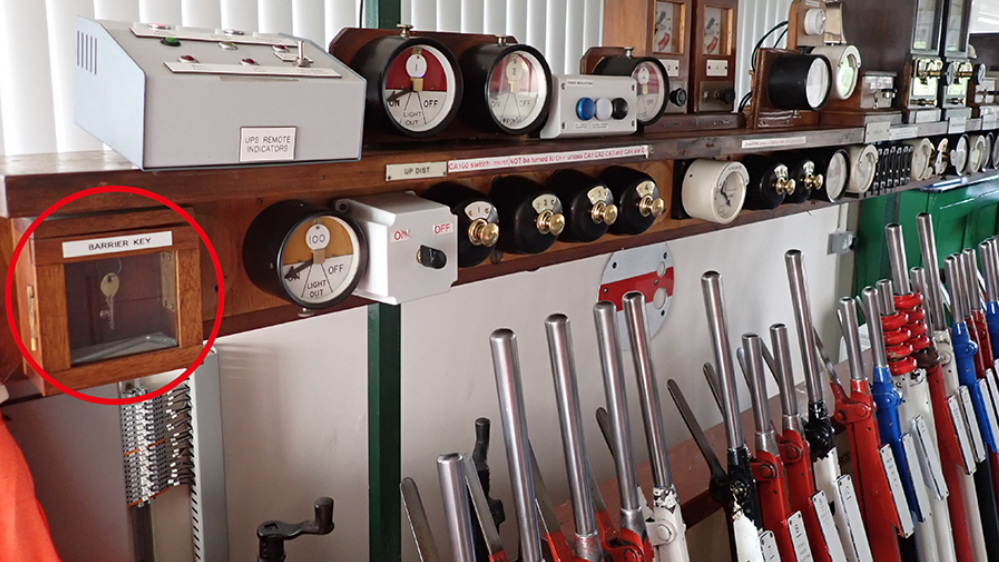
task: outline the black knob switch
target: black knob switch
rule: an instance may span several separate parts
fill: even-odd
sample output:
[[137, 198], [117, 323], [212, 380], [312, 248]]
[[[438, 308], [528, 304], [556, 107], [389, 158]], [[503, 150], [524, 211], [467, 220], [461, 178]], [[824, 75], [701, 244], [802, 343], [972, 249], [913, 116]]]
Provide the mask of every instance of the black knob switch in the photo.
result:
[[617, 219], [618, 211], [613, 195], [609, 188], [596, 178], [574, 169], [559, 170], [549, 178], [547, 185], [559, 198], [563, 205], [566, 224], [560, 238], [570, 241], [589, 242], [599, 239]]
[[565, 227], [565, 219], [562, 213], [562, 202], [554, 192], [539, 183], [522, 176], [507, 176], [494, 179], [490, 193], [490, 198], [496, 205], [503, 228], [498, 245], [504, 252], [532, 254], [540, 253], [552, 246]]
[[607, 168], [600, 174], [600, 178], [611, 190], [618, 205], [618, 219], [609, 227], [610, 233], [632, 235], [644, 233], [665, 210], [665, 203], [653, 178], [638, 170], [621, 166]]
[[461, 184], [453, 182], [444, 182], [433, 186], [423, 194], [425, 198], [448, 206], [458, 220], [458, 266], [462, 268], [475, 266], [487, 259], [492, 253], [499, 236], [499, 216], [495, 206], [483, 193]]
[[681, 106], [686, 105], [688, 98], [687, 90], [681, 88], [672, 91], [669, 95], [669, 99], [674, 105]]
[[447, 263], [447, 256], [443, 251], [423, 245], [421, 245], [418, 251], [417, 260], [422, 266], [434, 269], [443, 269]]
[[735, 103], [736, 93], [734, 88], [724, 88], [724, 89], [717, 91], [715, 95], [717, 99], [726, 104], [731, 105]]
[[629, 110], [629, 104], [624, 98], [615, 98], [612, 102], [612, 118], [616, 120], [622, 120], [627, 118]]
[[794, 182], [790, 179], [787, 167], [777, 159], [768, 156], [756, 155], [748, 155], [741, 161], [748, 171], [750, 178], [744, 208], [754, 210], [770, 210], [775, 209], [784, 202], [787, 194], [793, 191]]
[[817, 169], [815, 162], [809, 159], [796, 154], [789, 154], [788, 157], [790, 176], [795, 182], [795, 187], [793, 192], [786, 195], [784, 203], [802, 203], [810, 198], [813, 190], [816, 190], [822, 187], [824, 182], [824, 177]]

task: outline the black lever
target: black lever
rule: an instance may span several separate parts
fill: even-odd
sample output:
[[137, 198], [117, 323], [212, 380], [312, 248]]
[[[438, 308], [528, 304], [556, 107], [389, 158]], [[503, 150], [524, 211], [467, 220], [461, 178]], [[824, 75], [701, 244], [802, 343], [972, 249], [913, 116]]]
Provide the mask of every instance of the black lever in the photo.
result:
[[[490, 470], [487, 460], [490, 441], [490, 433], [491, 423], [489, 418], [482, 417], [475, 420], [475, 431], [476, 439], [471, 457], [484, 492], [493, 522], [497, 529], [506, 519], [505, 512], [502, 501], [490, 496]], [[482, 534], [480, 525], [473, 525], [473, 534], [477, 560], [489, 560], [489, 552]]]
[[333, 516], [334, 502], [330, 497], [321, 497], [314, 503], [315, 519], [293, 524], [277, 521], [269, 521], [260, 525], [257, 530], [257, 534], [259, 541], [259, 551], [257, 562], [283, 562], [285, 558], [284, 542], [295, 538], [303, 534], [322, 535], [328, 534], [334, 530]]

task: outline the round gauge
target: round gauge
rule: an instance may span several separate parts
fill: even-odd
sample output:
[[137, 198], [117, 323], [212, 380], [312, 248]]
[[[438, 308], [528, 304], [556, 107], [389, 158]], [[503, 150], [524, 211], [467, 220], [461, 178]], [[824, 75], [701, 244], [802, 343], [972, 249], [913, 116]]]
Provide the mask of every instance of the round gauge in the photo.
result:
[[993, 133], [989, 133], [989, 137], [992, 139], [992, 143], [990, 153], [989, 169], [994, 169], [999, 168], [999, 138], [994, 137]]
[[966, 173], [973, 173], [981, 170], [984, 162], [988, 154], [988, 149], [985, 137], [984, 135], [975, 135], [970, 138], [969, 144], [968, 159], [966, 166]]
[[606, 169], [600, 174], [600, 178], [611, 190], [618, 205], [618, 219], [609, 229], [612, 234], [636, 235], [647, 231], [654, 223], [657, 218], [665, 212], [666, 204], [656, 183], [652, 177], [645, 173], [632, 168], [621, 166], [614, 166]]
[[850, 179], [847, 186], [847, 191], [854, 193], [863, 193], [869, 190], [875, 178], [879, 156], [877, 149], [872, 145], [856, 145], [848, 147], [847, 151], [850, 159]]
[[367, 80], [367, 114], [393, 131], [415, 138], [425, 138], [435, 135], [448, 126], [458, 112], [462, 96], [462, 75], [455, 58], [446, 47], [434, 39], [410, 36], [407, 29], [400, 35], [383, 36], [368, 42], [355, 55], [350, 66]]
[[669, 81], [665, 68], [659, 60], [651, 57], [631, 57], [631, 50], [627, 49], [626, 55], [604, 57], [594, 68], [594, 74], [609, 75], [631, 76], [636, 80], [637, 107], [635, 113], [639, 124], [643, 126], [650, 125], [660, 118], [668, 103], [670, 90]]
[[993, 165], [992, 161], [992, 157], [994, 141], [994, 135], [990, 132], [985, 135], [984, 134], [985, 146], [981, 164], [979, 171], [984, 171], [992, 169]]
[[943, 175], [949, 166], [949, 139], [943, 137], [934, 148], [933, 163], [932, 162], [933, 175]]
[[951, 142], [951, 147], [948, 153], [948, 159], [950, 166], [949, 170], [957, 175], [962, 176], [966, 174], [968, 169], [969, 153], [969, 136], [961, 134], [955, 142]]
[[986, 77], [987, 71], [987, 65], [979, 63], [973, 66], [973, 83], [978, 84], [982, 84]]
[[789, 166], [790, 178], [795, 184], [794, 190], [785, 197], [785, 203], [801, 203], [808, 200], [811, 196], [813, 191], [820, 189], [824, 183], [824, 176], [818, 170], [815, 162], [807, 158], [797, 158], [791, 160]]
[[749, 182], [745, 204], [745, 208], [753, 210], [773, 210], [782, 204], [787, 196], [795, 191], [796, 186], [795, 181], [791, 179], [788, 167], [780, 160], [767, 156], [751, 154], [743, 158], [742, 162], [749, 174]]
[[955, 62], [949, 62], [946, 66], [943, 76], [944, 85], [948, 85], [948, 86], [957, 82], [957, 77], [959, 70], [959, 63]]
[[747, 169], [739, 162], [718, 161], [701, 159], [692, 162], [683, 174], [681, 197], [684, 211], [692, 217], [723, 224], [731, 223], [743, 208], [750, 178]]
[[466, 94], [462, 103], [462, 119], [471, 126], [489, 131], [517, 135], [530, 133], [542, 126], [547, 117], [552, 87], [551, 71], [543, 55], [532, 47], [520, 44], [508, 44], [503, 36], [499, 42], [478, 44], [466, 50], [460, 61]]
[[831, 64], [833, 72], [833, 86], [831, 94], [832, 99], [843, 100], [850, 98], [854, 92], [860, 76], [861, 56], [859, 51], [854, 45], [834, 45], [814, 48], [811, 53], [815, 55], [822, 55], [827, 57]]
[[[796, 156], [799, 162], [814, 162], [814, 177], [811, 188], [808, 194], [810, 199], [827, 202], [836, 202], [842, 197], [849, 179], [849, 156], [845, 150], [838, 148], [824, 148], [803, 151]], [[791, 165], [792, 177], [796, 182], [795, 197], [801, 183], [809, 183], [806, 175], [799, 178], [795, 173], [795, 169], [802, 164]], [[791, 202], [792, 198], [788, 197], [786, 201]]]
[[565, 169], [556, 172], [548, 179], [547, 185], [558, 197], [562, 203], [566, 226], [559, 238], [569, 241], [588, 242], [596, 240], [605, 234], [610, 226], [616, 223], [620, 214], [612, 192], [601, 180], [574, 169]]
[[335, 211], [316, 207], [300, 201], [282, 201], [267, 208], [256, 217], [248, 229], [243, 244], [243, 263], [248, 277], [261, 290], [309, 309], [328, 308], [346, 299], [357, 285], [366, 270], [367, 260], [367, 246], [362, 232], [350, 218]]
[[783, 110], [820, 110], [829, 99], [832, 89], [832, 68], [826, 56], [795, 53], [786, 53], [777, 56], [772, 63], [768, 81], [768, 95], [774, 107]]
[[933, 176], [933, 163], [935, 149], [933, 144], [929, 139], [923, 138], [905, 141], [905, 144], [911, 147], [912, 151], [912, 160], [910, 168], [910, 177], [911, 181], [923, 181]]
[[[833, 152], [829, 158], [825, 175], [824, 190], [826, 194], [826, 199], [831, 202], [839, 201], [846, 189], [850, 176], [849, 154], [843, 149], [838, 149]], [[817, 193], [823, 191], [821, 188], [812, 193]]]
[[453, 182], [445, 182], [434, 185], [421, 195], [426, 199], [446, 205], [457, 218], [458, 224], [458, 266], [463, 268], [478, 265], [492, 254], [500, 233], [499, 218], [495, 205], [481, 192], [461, 184]]

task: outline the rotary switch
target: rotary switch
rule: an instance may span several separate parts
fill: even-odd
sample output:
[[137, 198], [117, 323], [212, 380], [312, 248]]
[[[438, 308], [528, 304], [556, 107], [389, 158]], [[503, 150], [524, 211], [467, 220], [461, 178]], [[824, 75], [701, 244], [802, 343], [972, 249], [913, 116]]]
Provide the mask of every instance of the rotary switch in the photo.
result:
[[790, 172], [787, 166], [779, 160], [768, 156], [754, 155], [747, 155], [742, 162], [748, 172], [750, 178], [744, 208], [755, 210], [770, 210], [775, 209], [784, 202], [785, 198], [796, 190], [796, 182], [790, 176]]
[[539, 183], [522, 176], [507, 176], [498, 178], [493, 181], [490, 198], [495, 204], [504, 227], [503, 231], [499, 238], [499, 248], [506, 252], [530, 254], [540, 253], [552, 246], [566, 226], [562, 202], [556, 194]]
[[596, 178], [573, 169], [557, 171], [548, 179], [547, 186], [559, 197], [563, 206], [566, 226], [560, 237], [565, 240], [579, 242], [591, 242], [601, 237], [618, 218], [619, 212], [613, 195], [610, 189]]
[[423, 194], [425, 198], [448, 206], [458, 219], [458, 266], [463, 268], [477, 265], [489, 257], [498, 240], [500, 232], [498, 211], [493, 203], [482, 193], [464, 185], [452, 182], [445, 182], [433, 186]]
[[791, 162], [789, 167], [790, 177], [795, 183], [794, 191], [786, 196], [784, 202], [787, 203], [802, 203], [808, 200], [814, 191], [822, 188], [824, 184], [824, 177], [822, 173], [817, 171], [816, 163], [809, 159], [803, 157], [799, 157]]
[[611, 190], [618, 205], [618, 220], [610, 226], [609, 231], [614, 234], [636, 235], [645, 232], [665, 210], [666, 205], [653, 178], [642, 172], [628, 167], [612, 167], [603, 171], [599, 177]]

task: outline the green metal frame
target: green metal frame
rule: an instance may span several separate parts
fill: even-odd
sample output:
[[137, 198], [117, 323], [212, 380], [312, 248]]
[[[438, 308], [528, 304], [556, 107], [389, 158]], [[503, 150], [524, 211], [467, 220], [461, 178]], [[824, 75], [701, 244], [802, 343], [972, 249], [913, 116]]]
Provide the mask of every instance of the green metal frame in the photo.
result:
[[399, 486], [401, 479], [401, 307], [383, 304], [373, 304], [368, 306], [368, 412], [369, 514], [369, 549], [371, 561], [390, 562], [401, 560], [401, 504]]
[[370, 28], [375, 28], [394, 29], [401, 21], [401, 4], [400, 0], [363, 0], [365, 13], [364, 16], [364, 26]]

